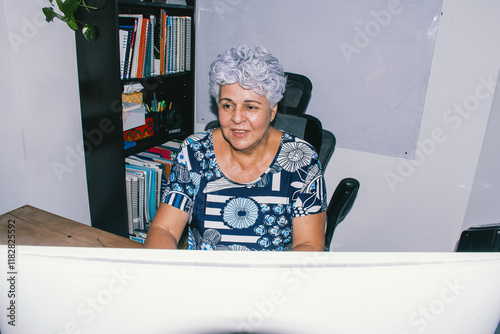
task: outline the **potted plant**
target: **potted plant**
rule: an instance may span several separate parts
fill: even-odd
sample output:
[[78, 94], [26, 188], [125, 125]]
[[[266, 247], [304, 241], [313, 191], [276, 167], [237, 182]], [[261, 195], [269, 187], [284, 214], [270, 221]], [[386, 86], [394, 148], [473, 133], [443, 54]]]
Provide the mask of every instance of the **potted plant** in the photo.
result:
[[97, 7], [88, 6], [84, 0], [56, 0], [57, 7], [62, 14], [58, 13], [54, 10], [55, 6], [53, 0], [49, 0], [52, 7], [45, 7], [41, 9], [45, 15], [47, 22], [52, 22], [54, 18], [56, 18], [64, 22], [73, 30], [77, 31], [80, 27], [82, 32], [87, 41], [92, 40], [94, 35], [94, 28], [86, 23], [80, 21], [75, 18], [75, 12], [81, 7], [88, 11], [93, 10], [97, 10]]

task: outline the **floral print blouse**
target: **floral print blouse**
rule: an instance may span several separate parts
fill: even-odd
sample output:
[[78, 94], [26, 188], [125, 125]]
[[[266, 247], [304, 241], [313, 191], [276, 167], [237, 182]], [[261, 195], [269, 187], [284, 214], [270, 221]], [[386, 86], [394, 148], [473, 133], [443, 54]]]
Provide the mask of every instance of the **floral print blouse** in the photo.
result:
[[255, 181], [247, 183], [236, 183], [227, 178], [220, 169], [214, 154], [212, 130], [189, 136], [181, 145], [181, 149], [173, 166], [161, 201], [190, 213], [188, 244], [188, 249], [215, 250], [265, 250], [286, 251], [291, 249], [293, 227], [291, 218], [319, 213], [327, 209], [324, 180], [317, 154], [312, 146], [296, 136], [283, 132], [279, 149], [270, 167]]

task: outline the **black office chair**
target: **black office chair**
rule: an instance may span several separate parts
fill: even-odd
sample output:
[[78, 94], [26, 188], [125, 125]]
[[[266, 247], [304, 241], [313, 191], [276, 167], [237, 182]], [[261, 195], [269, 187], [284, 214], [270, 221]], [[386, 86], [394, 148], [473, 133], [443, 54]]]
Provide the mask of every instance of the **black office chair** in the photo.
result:
[[[278, 113], [272, 125], [276, 128], [291, 133], [305, 140], [313, 145], [319, 156], [319, 160], [324, 172], [335, 149], [336, 139], [332, 132], [323, 129], [320, 120], [313, 116], [305, 114], [299, 115], [287, 115]], [[359, 181], [353, 178], [344, 178], [338, 184], [329, 202], [327, 213], [327, 224], [325, 234], [325, 245], [324, 250], [329, 252], [333, 234], [336, 228], [345, 218], [351, 209], [357, 196], [360, 185]]]
[[310, 80], [305, 76], [300, 74], [285, 72], [287, 79], [286, 89], [282, 99], [278, 104], [278, 112], [282, 114], [286, 114], [299, 115], [304, 113], [307, 107], [311, 97], [312, 88], [312, 84]]

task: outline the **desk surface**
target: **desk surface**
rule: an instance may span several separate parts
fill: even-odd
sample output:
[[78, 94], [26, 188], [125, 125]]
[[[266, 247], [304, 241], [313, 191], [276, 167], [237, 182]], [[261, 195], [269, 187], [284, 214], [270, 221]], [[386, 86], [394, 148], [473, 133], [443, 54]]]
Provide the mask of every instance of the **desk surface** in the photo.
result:
[[15, 241], [16, 245], [46, 246], [91, 247], [130, 248], [143, 248], [142, 244], [77, 222], [39, 209], [28, 205], [26, 205], [0, 216], [0, 245], [6, 245], [9, 228], [9, 223], [15, 226]]

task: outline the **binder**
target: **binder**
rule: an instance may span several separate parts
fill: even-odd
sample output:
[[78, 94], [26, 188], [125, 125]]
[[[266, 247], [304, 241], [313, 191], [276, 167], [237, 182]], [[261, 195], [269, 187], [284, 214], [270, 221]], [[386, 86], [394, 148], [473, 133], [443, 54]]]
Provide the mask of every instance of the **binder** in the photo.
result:
[[123, 74], [121, 79], [126, 79], [130, 77], [130, 66], [132, 59], [133, 47], [135, 39], [136, 32], [137, 18], [133, 17], [124, 17], [120, 16], [119, 19], [120, 29], [128, 31], [127, 45], [126, 45]]
[[131, 46], [131, 64], [129, 64], [130, 68], [130, 72], [128, 78], [137, 78], [139, 54], [141, 43], [141, 37], [143, 25], [143, 16], [140, 14], [119, 14], [120, 18], [136, 18], [135, 29], [135, 34], [134, 39]]
[[138, 54], [137, 69], [136, 78], [143, 78], [145, 77], [144, 73], [147, 49], [148, 34], [149, 28], [149, 19], [147, 18], [143, 18], [142, 23], [140, 42], [140, 45]]

